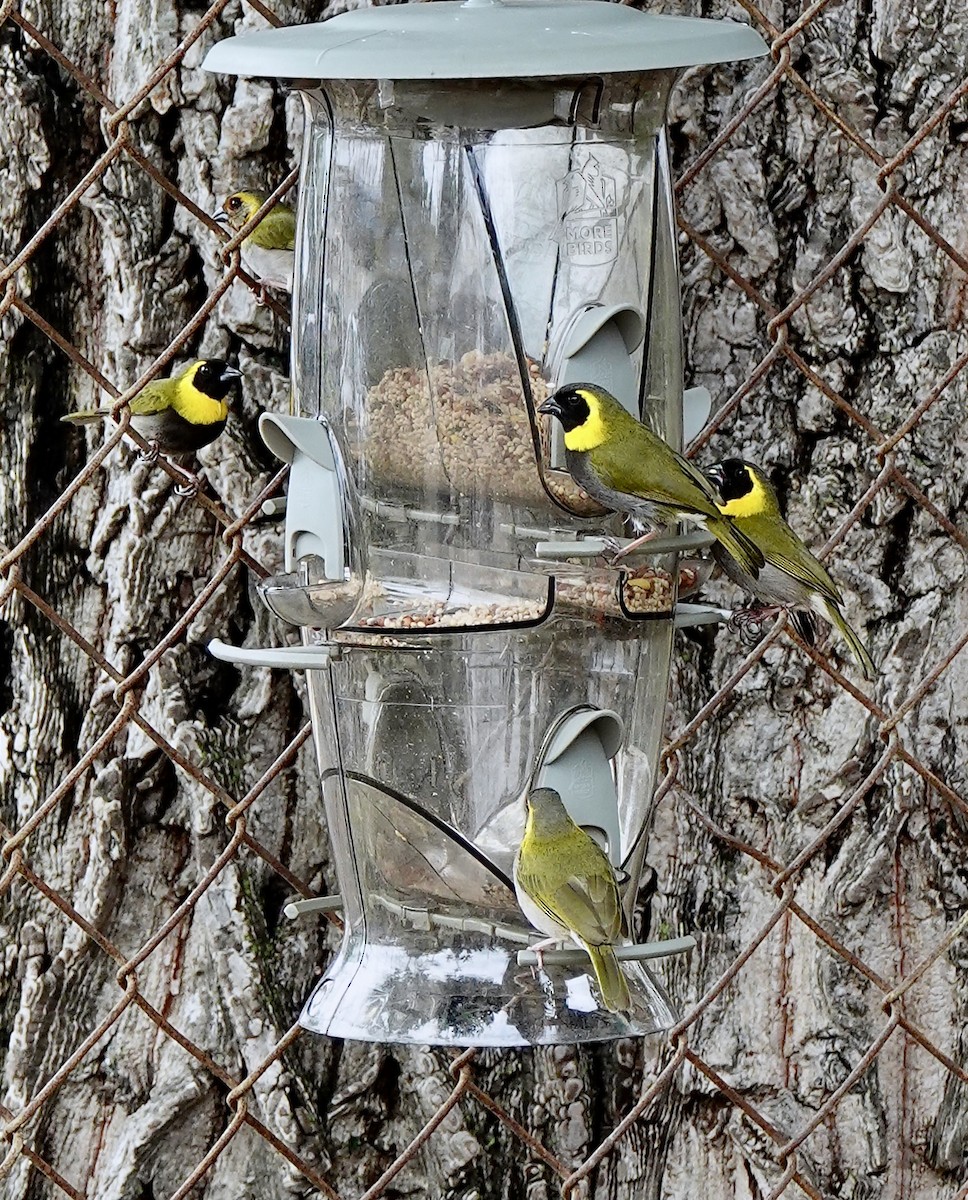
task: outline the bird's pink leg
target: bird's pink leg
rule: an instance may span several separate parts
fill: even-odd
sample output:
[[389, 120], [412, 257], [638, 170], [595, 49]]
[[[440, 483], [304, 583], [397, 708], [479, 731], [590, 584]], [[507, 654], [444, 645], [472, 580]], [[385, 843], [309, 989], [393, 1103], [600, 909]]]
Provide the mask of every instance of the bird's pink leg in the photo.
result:
[[544, 971], [543, 955], [545, 951], [558, 945], [560, 939], [553, 937], [549, 937], [530, 945], [529, 949], [535, 953], [537, 958], [537, 964], [540, 971]]
[[642, 546], [655, 539], [659, 535], [659, 530], [653, 529], [637, 538], [623, 547], [619, 548], [612, 556], [609, 565], [613, 565], [628, 555], [634, 552]]

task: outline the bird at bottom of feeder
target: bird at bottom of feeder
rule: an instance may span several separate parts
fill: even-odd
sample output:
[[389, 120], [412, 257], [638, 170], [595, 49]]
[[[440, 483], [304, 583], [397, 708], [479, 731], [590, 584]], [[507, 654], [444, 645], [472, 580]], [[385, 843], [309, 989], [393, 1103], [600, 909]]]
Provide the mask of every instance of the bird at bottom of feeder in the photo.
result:
[[[161, 454], [167, 457], [192, 453], [214, 441], [225, 429], [229, 408], [226, 397], [243, 372], [221, 359], [201, 359], [193, 362], [172, 378], [151, 381], [129, 401], [130, 425], [151, 447], [142, 457], [151, 462]], [[96, 409], [74, 411], [60, 418], [66, 422], [81, 424], [104, 420], [112, 415], [112, 407], [102, 406]], [[199, 483], [196, 477], [175, 463], [169, 464], [186, 480], [188, 492], [197, 491]]]
[[826, 569], [783, 518], [776, 493], [760, 468], [744, 460], [729, 458], [710, 466], [706, 472], [721, 494], [721, 509], [762, 551], [766, 563], [755, 580], [719, 543], [714, 549], [714, 556], [728, 577], [760, 602], [760, 606], [740, 611], [738, 624], [751, 621], [758, 623], [765, 617], [782, 610], [789, 611], [795, 628], [806, 643], [812, 646], [816, 637], [815, 614], [820, 616], [839, 631], [864, 675], [870, 681], [877, 671], [867, 648], [841, 613], [842, 595]]
[[612, 558], [613, 563], [654, 537], [655, 526], [673, 526], [683, 519], [707, 529], [754, 578], [765, 561], [760, 550], [718, 507], [719, 496], [702, 472], [632, 415], [608, 391], [594, 384], [581, 383], [562, 386], [537, 408], [539, 412], [557, 417], [563, 428], [567, 468], [580, 488], [606, 508], [627, 514], [637, 523], [652, 530], [623, 548]]
[[[296, 216], [294, 210], [280, 201], [263, 217], [259, 223], [243, 241], [241, 246], [243, 263], [262, 286], [260, 304], [265, 302], [265, 289], [269, 287], [292, 293], [295, 254]], [[227, 224], [234, 231], [240, 230], [259, 210], [266, 202], [269, 194], [256, 190], [242, 190], [229, 195], [213, 215], [217, 222]]]
[[613, 1012], [629, 1011], [632, 1007], [628, 984], [612, 948], [627, 932], [615, 870], [597, 842], [570, 817], [557, 790], [539, 787], [528, 794], [525, 831], [514, 860], [513, 877], [518, 903], [529, 922], [550, 940], [536, 947], [540, 962], [541, 950], [557, 942], [571, 940], [588, 953], [605, 1008]]

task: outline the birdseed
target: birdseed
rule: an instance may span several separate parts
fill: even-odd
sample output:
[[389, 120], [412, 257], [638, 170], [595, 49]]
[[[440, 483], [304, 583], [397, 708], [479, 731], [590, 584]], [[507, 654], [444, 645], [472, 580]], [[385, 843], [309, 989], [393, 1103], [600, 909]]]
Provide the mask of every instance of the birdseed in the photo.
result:
[[[571, 577], [559, 577], [556, 584], [556, 605], [560, 610], [596, 616], [602, 615], [620, 618], [627, 616], [617, 598], [617, 586], [614, 577], [601, 577], [589, 579], [578, 579]], [[675, 600], [671, 577], [667, 572], [640, 567], [634, 574], [625, 576], [622, 585], [622, 593], [625, 610], [634, 615], [670, 612]]]
[[[516, 359], [503, 352], [487, 354], [473, 349], [455, 362], [438, 363], [426, 369], [409, 366], [390, 368], [369, 391], [359, 417], [360, 425], [347, 440], [360, 460], [368, 465], [363, 487], [385, 496], [395, 487], [426, 497], [428, 490], [464, 496], [485, 495], [489, 501], [515, 504], [545, 517], [552, 507], [549, 494], [575, 516], [599, 516], [606, 511], [578, 487], [568, 472], [549, 468], [553, 418], [536, 414], [534, 428], [528, 412]], [[572, 571], [557, 578], [556, 610], [563, 614], [624, 619], [628, 615], [670, 612], [675, 598], [671, 577], [660, 570], [641, 568], [622, 577], [624, 611], [618, 599], [618, 574], [592, 571], [577, 577]], [[454, 608], [439, 600], [400, 612], [380, 595], [379, 581], [368, 582], [368, 615], [356, 618], [353, 628], [391, 630], [459, 629], [535, 623], [545, 614], [545, 600], [512, 600]], [[536, 362], [528, 361], [529, 383], [535, 409], [548, 397], [549, 389]], [[535, 428], [541, 465], [536, 463]]]
[[[359, 457], [368, 463], [373, 480], [425, 493], [428, 487], [461, 495], [484, 494], [492, 500], [542, 510], [549, 508], [548, 492], [576, 515], [599, 515], [605, 511], [578, 487], [567, 472], [543, 468], [546, 490], [536, 465], [534, 432], [523, 396], [517, 362], [504, 352], [487, 354], [475, 349], [463, 355], [457, 363], [439, 363], [426, 370], [409, 366], [391, 368], [368, 393], [363, 410], [361, 437], [349, 439], [358, 446]], [[529, 385], [536, 409], [550, 393], [537, 363], [528, 360]], [[536, 415], [537, 433], [543, 464], [548, 461], [552, 418]]]
[[[602, 616], [625, 620], [628, 614], [641, 615], [671, 612], [674, 596], [671, 577], [666, 572], [641, 568], [634, 575], [625, 577], [623, 584], [624, 611], [617, 598], [616, 577], [587, 578], [561, 577], [556, 580], [555, 611], [562, 614], [585, 616], [598, 621]], [[480, 627], [528, 624], [538, 622], [545, 613], [544, 601], [517, 601], [471, 605], [461, 608], [449, 608], [442, 600], [403, 612], [384, 612], [356, 618], [354, 628], [395, 630], [460, 629]], [[373, 606], [380, 608], [379, 593], [373, 595]]]

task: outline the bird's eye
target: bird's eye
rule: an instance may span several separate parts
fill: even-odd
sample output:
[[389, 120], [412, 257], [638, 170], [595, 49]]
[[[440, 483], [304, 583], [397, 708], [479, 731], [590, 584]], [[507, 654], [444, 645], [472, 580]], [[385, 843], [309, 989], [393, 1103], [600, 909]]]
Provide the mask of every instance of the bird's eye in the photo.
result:
[[230, 197], [226, 203], [226, 208], [233, 211], [238, 210], [241, 206], [241, 200], [237, 197]]

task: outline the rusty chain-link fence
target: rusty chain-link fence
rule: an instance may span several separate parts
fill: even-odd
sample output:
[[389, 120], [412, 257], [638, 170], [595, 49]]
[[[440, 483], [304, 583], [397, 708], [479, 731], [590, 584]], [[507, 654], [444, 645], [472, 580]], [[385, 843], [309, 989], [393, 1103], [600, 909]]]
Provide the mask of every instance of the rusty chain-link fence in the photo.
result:
[[[45, 599], [45, 583], [23, 567], [31, 549], [55, 533], [58, 520], [130, 433], [125, 403], [185, 351], [231, 287], [256, 286], [240, 267], [239, 248], [252, 223], [223, 244], [224, 276], [139, 380], [110, 380], [26, 298], [21, 283], [33, 259], [117, 159], [137, 164], [173, 201], [220, 236], [217, 224], [139, 149], [128, 125], [144, 101], [176, 71], [197, 41], [225, 35], [222, 0], [210, 7], [181, 42], [130, 95], [113, 97], [56, 46], [16, 0], [0, 4], [0, 28], [49, 58], [50, 71], [68, 77], [96, 106], [101, 126], [87, 132], [102, 143], [89, 169], [0, 270], [0, 317], [13, 310], [37, 328], [71, 364], [116, 403], [117, 424], [49, 508], [27, 528], [6, 531], [1, 561], [3, 602], [17, 595], [49, 621], [50, 631], [89, 656], [117, 710], [98, 738], [79, 750], [73, 767], [15, 828], [3, 828], [1, 894], [16, 888], [34, 889], [116, 964], [117, 998], [18, 1110], [0, 1109], [6, 1146], [0, 1181], [25, 1160], [48, 1181], [46, 1195], [89, 1196], [84, 1184], [60, 1171], [56, 1154], [42, 1155], [32, 1134], [50, 1101], [129, 1010], [139, 1009], [158, 1037], [172, 1039], [224, 1088], [225, 1126], [200, 1160], [184, 1164], [184, 1180], [169, 1200], [188, 1197], [242, 1130], [265, 1140], [308, 1188], [331, 1198], [342, 1193], [259, 1115], [260, 1082], [306, 1034], [294, 1025], [255, 1068], [240, 1074], [183, 1033], [147, 997], [140, 981], [143, 965], [163, 949], [228, 864], [239, 855], [258, 855], [293, 893], [311, 897], [314, 890], [250, 832], [250, 812], [310, 738], [308, 725], [280, 750], [254, 787], [234, 795], [205, 763], [184, 752], [142, 709], [148, 678], [234, 572], [267, 573], [245, 541], [264, 500], [281, 492], [282, 471], [241, 511], [230, 511], [208, 484], [190, 500], [221, 526], [222, 561], [165, 635], [129, 670], [104, 655], [93, 632], [84, 633]], [[782, 617], [748, 653], [735, 643], [735, 670], [666, 745], [660, 804], [686, 806], [714, 841], [759, 865], [763, 888], [774, 894], [769, 915], [722, 974], [701, 980], [699, 996], [665, 1038], [660, 1068], [643, 1080], [639, 1097], [605, 1139], [580, 1162], [564, 1161], [512, 1116], [504, 1099], [479, 1086], [475, 1050], [453, 1055], [446, 1098], [416, 1137], [364, 1191], [365, 1198], [394, 1194], [394, 1181], [458, 1106], [482, 1106], [519, 1143], [521, 1157], [533, 1156], [559, 1178], [563, 1196], [574, 1196], [684, 1070], [698, 1071], [727, 1108], [739, 1108], [766, 1146], [771, 1165], [769, 1200], [784, 1195], [828, 1196], [804, 1164], [803, 1146], [830, 1118], [888, 1045], [903, 1042], [907, 1060], [932, 1055], [952, 1083], [968, 1084], [945, 1022], [919, 1021], [908, 1002], [968, 925], [968, 914], [949, 923], [945, 935], [910, 951], [897, 970], [886, 974], [867, 962], [863, 946], [845, 945], [813, 913], [797, 887], [806, 871], [890, 772], [899, 772], [951, 809], [955, 824], [968, 818], [968, 804], [957, 788], [924, 763], [915, 733], [921, 706], [968, 642], [968, 624], [935, 651], [931, 668], [904, 694], [881, 700], [877, 686], [861, 687], [819, 651], [798, 642], [796, 649], [866, 711], [881, 743], [814, 837], [785, 858], [722, 827], [685, 785], [683, 766], [694, 740], [740, 696], [744, 682], [773, 645], [795, 637]], [[777, 7], [739, 0], [750, 20], [771, 45], [772, 61], [757, 68], [746, 101], [680, 177], [677, 187], [691, 268], [702, 262], [713, 287], [741, 290], [760, 343], [759, 361], [715, 414], [692, 451], [729, 425], [781, 368], [800, 373], [810, 389], [841, 414], [869, 481], [827, 539], [822, 553], [833, 556], [873, 506], [891, 496], [903, 496], [929, 518], [940, 544], [968, 550], [968, 538], [933, 499], [930, 478], [910, 456], [911, 439], [934, 406], [962, 381], [968, 350], [912, 391], [898, 384], [889, 422], [876, 422], [852, 400], [850, 380], [833, 379], [798, 349], [796, 321], [867, 245], [886, 213], [918, 230], [920, 252], [939, 255], [952, 280], [968, 276], [968, 259], [908, 196], [911, 173], [931, 169], [929, 148], [964, 112], [968, 74], [889, 155], [876, 147], [797, 70], [795, 48], [823, 13], [846, 0], [816, 0], [786, 29], [770, 23]], [[137, 729], [185, 776], [222, 806], [228, 841], [191, 890], [133, 954], [125, 954], [63, 892], [33, 869], [30, 840], [45, 823], [55, 822], [106, 746], [128, 729]], [[736, 257], [689, 221], [689, 190], [769, 101], [789, 92], [868, 170], [877, 187], [876, 202], [851, 224], [837, 252], [817, 266], [808, 281], [776, 301], [736, 266]], [[817, 1099], [810, 1118], [782, 1128], [696, 1048], [695, 1029], [711, 1008], [732, 994], [750, 958], [781, 924], [800, 928], [818, 952], [834, 956], [880, 999], [879, 1027], [863, 1053]], [[261, 0], [247, 0], [266, 22], [281, 23]], [[968, 1198], [967, 1177], [950, 1188], [951, 1200]], [[270, 206], [296, 182], [295, 171], [274, 190]], [[778, 981], [776, 1005], [790, 983]], [[918, 1153], [898, 1142], [897, 1154]]]

